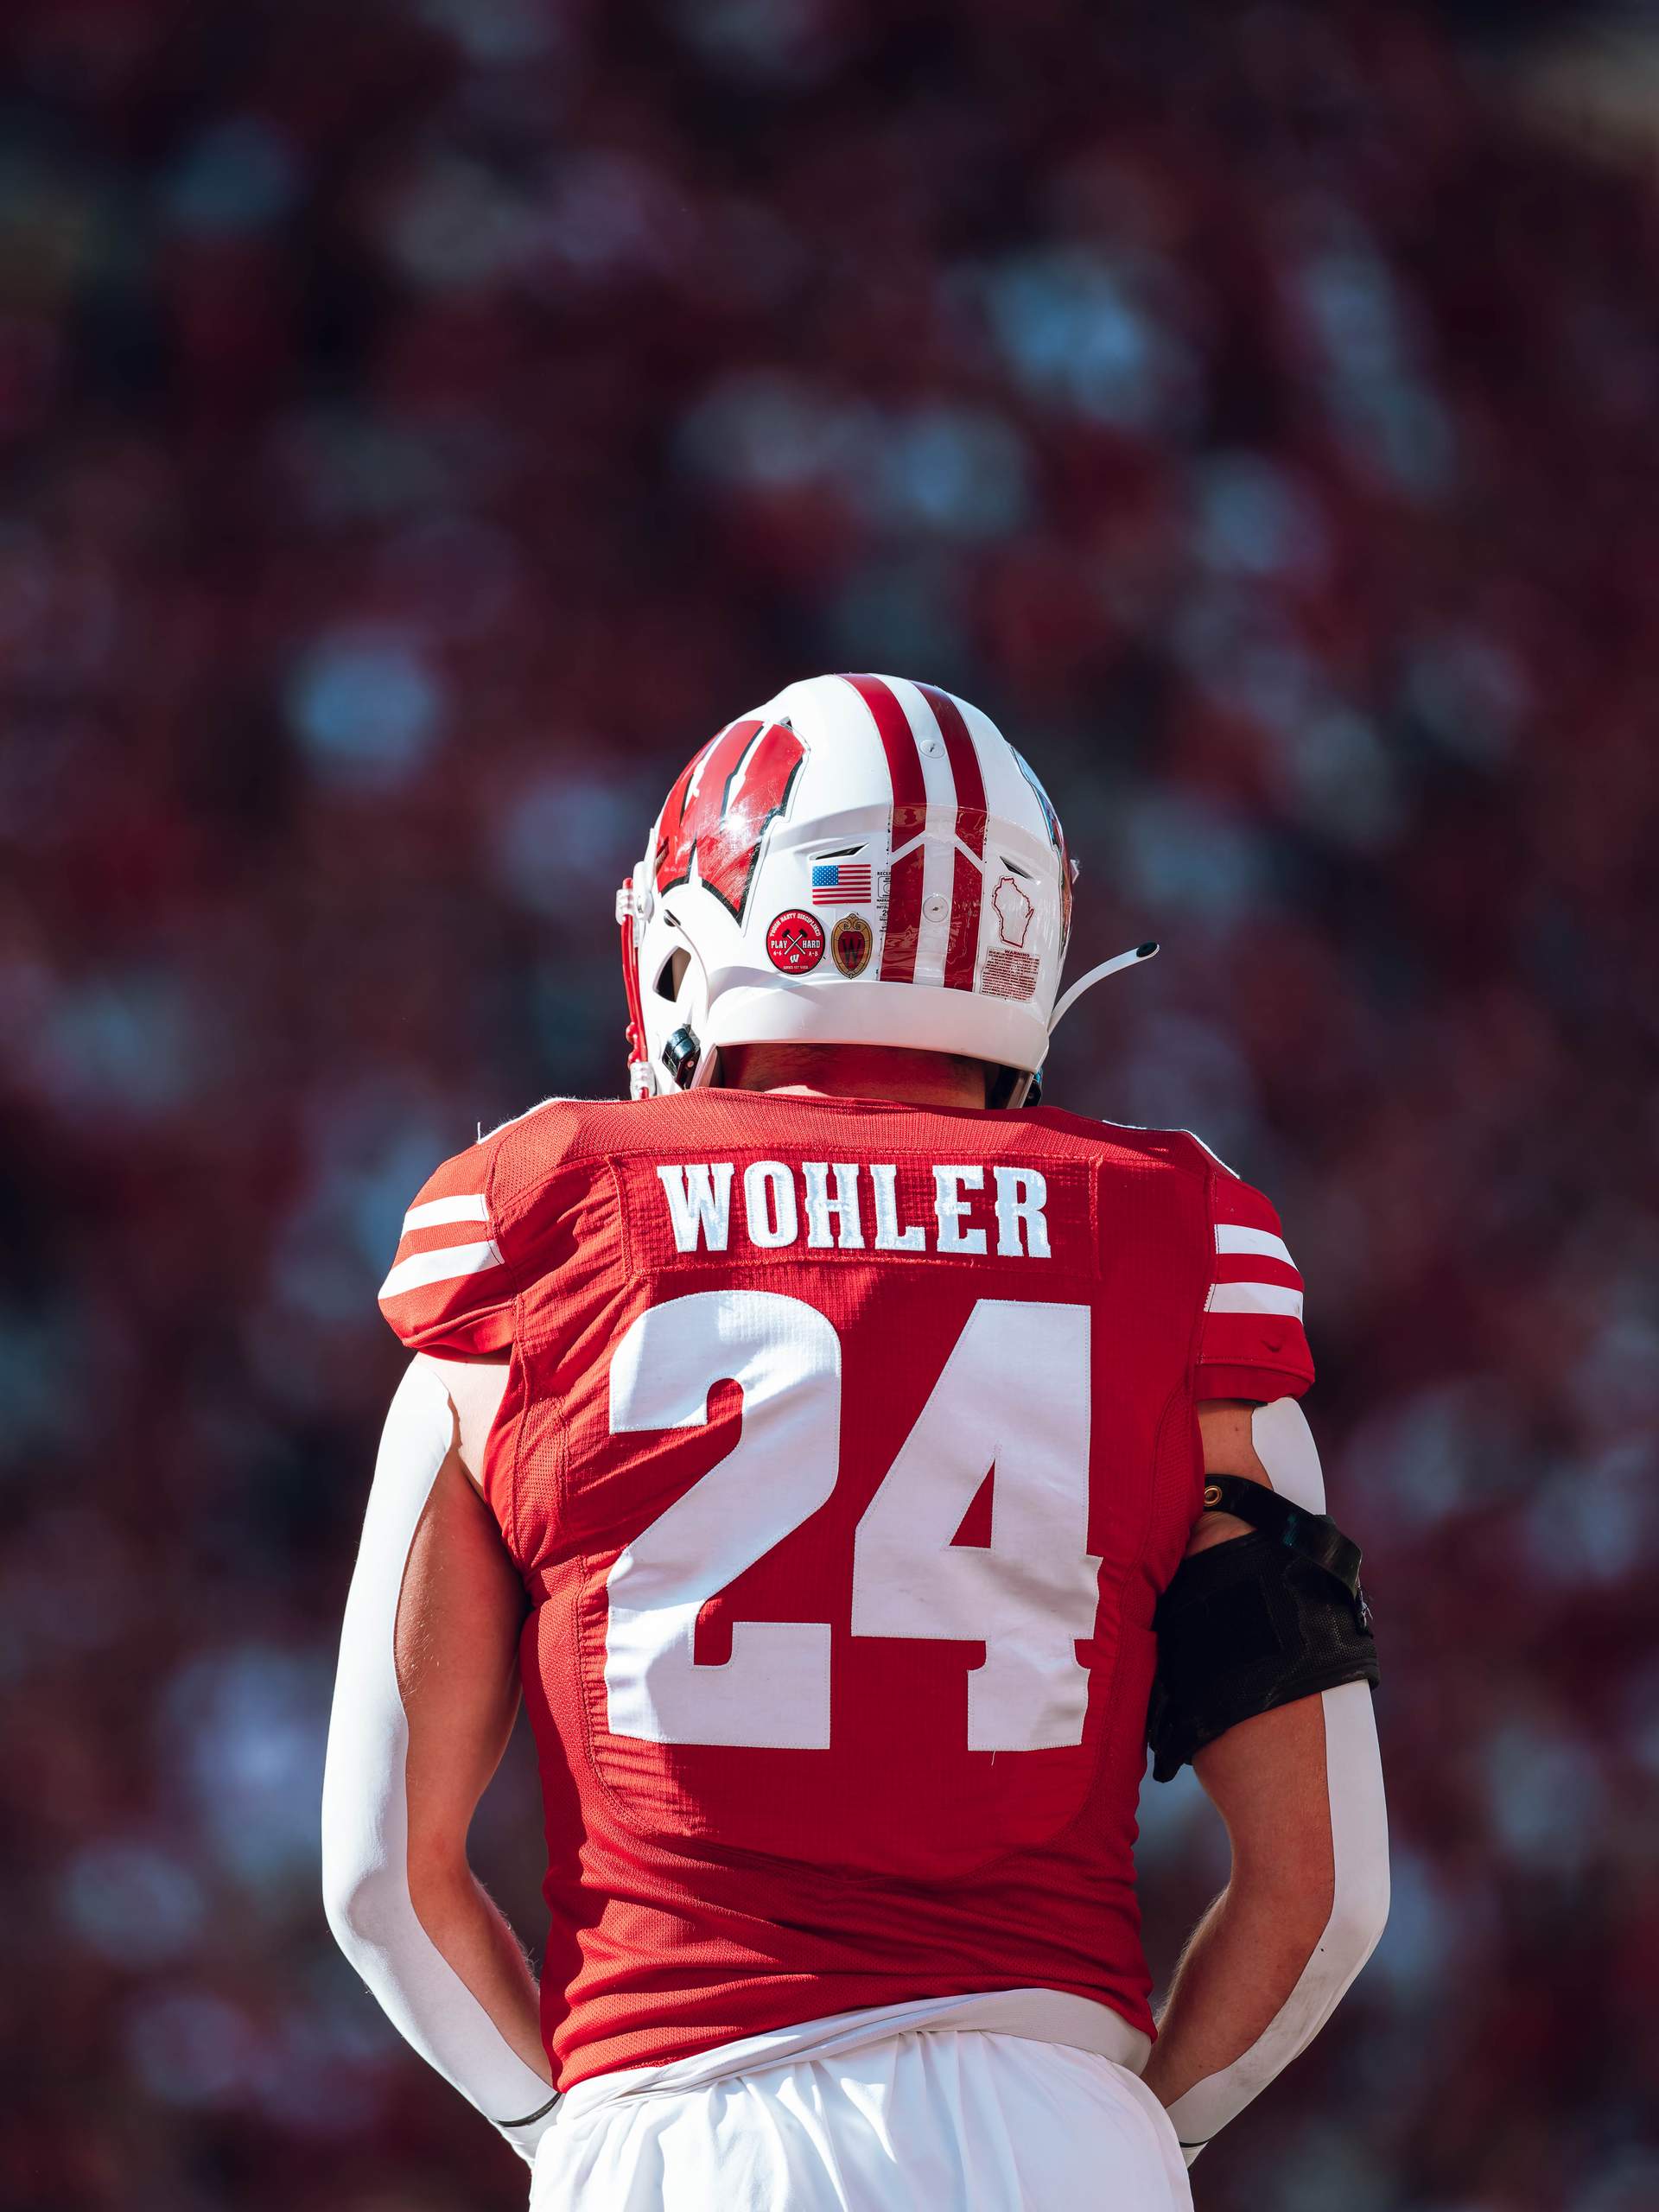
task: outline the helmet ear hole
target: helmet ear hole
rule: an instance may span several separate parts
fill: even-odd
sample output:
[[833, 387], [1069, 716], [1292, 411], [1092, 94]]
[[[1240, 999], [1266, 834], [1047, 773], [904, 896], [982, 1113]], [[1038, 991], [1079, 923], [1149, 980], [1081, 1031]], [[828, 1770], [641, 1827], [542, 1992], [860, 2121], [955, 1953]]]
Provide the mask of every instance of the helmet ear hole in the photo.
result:
[[659, 968], [653, 988], [658, 996], [671, 1004], [677, 1001], [690, 962], [690, 955], [684, 948], [677, 948], [671, 951]]

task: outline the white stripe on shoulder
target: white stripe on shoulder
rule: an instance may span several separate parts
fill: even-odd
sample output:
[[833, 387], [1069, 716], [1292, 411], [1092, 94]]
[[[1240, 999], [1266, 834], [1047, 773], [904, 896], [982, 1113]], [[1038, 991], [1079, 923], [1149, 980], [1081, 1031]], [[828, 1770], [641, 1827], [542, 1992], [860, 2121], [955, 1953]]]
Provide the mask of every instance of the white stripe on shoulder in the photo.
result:
[[480, 1192], [433, 1199], [411, 1207], [404, 1217], [403, 1230], [405, 1234], [416, 1230], [462, 1222], [487, 1223], [488, 1217], [484, 1195]]
[[1304, 1306], [1304, 1294], [1281, 1286], [1260, 1283], [1213, 1284], [1206, 1300], [1205, 1311], [1217, 1313], [1249, 1313], [1284, 1315], [1301, 1319]]
[[1215, 1227], [1216, 1249], [1219, 1255], [1243, 1254], [1269, 1257], [1294, 1268], [1295, 1264], [1283, 1239], [1274, 1234], [1241, 1224], [1217, 1224]]
[[493, 1240], [416, 1254], [393, 1266], [378, 1294], [381, 1300], [401, 1295], [414, 1289], [480, 1274], [505, 1265], [502, 1256]]

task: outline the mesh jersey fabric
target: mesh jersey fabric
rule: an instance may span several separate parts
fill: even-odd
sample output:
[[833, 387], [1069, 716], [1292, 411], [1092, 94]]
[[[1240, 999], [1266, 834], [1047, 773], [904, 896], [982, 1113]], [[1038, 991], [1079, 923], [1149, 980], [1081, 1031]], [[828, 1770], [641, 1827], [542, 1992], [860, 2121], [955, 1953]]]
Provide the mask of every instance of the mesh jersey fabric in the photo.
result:
[[[1270, 1205], [1186, 1134], [1116, 1128], [1046, 1109], [1013, 1116], [713, 1090], [631, 1103], [550, 1101], [445, 1163], [416, 1197], [382, 1299], [388, 1319], [411, 1348], [511, 1363], [481, 1484], [531, 1599], [520, 1663], [542, 1770], [549, 1857], [543, 2026], [561, 2086], [823, 2015], [912, 1998], [1038, 1985], [1096, 2000], [1150, 2031], [1132, 1863], [1157, 1599], [1177, 1567], [1201, 1498], [1197, 1398], [1296, 1395], [1312, 1381], [1297, 1276]], [[1052, 1630], [1019, 1588], [1058, 1575], [1071, 1635]], [[1077, 1484], [1075, 1561], [1048, 1559], [1067, 1481]]]

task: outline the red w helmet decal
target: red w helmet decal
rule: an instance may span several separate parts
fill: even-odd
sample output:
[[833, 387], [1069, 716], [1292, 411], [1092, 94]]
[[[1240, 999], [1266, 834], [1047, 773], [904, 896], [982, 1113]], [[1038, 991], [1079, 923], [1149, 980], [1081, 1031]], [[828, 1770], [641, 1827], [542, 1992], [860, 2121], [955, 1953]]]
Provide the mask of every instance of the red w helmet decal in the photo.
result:
[[660, 894], [690, 880], [695, 855], [699, 879], [742, 923], [766, 829], [784, 809], [806, 752], [804, 743], [789, 726], [751, 718], [731, 724], [702, 749], [677, 779], [663, 810], [654, 860], [656, 888]]

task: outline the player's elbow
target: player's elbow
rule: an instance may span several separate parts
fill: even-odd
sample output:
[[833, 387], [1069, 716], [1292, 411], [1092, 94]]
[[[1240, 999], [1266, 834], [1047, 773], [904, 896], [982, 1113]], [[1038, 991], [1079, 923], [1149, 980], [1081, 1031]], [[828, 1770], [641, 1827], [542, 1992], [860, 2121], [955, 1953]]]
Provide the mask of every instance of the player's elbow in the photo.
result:
[[327, 1923], [340, 1948], [350, 1957], [369, 1941], [373, 1916], [372, 1881], [350, 1876], [325, 1864], [322, 1885], [322, 1899]]
[[1344, 1824], [1339, 1845], [1332, 1832], [1336, 1822], [1319, 1821], [1309, 1831], [1300, 1866], [1293, 1839], [1287, 1836], [1285, 1859], [1272, 1878], [1280, 1924], [1294, 1927], [1327, 1974], [1345, 1986], [1366, 1963], [1385, 1929], [1389, 1908], [1390, 1889], [1386, 1827], [1351, 1816]]
[[356, 1964], [365, 1954], [385, 1948], [393, 1935], [399, 1904], [386, 1863], [357, 1849], [332, 1847], [325, 1837], [322, 1856], [322, 1898], [327, 1922], [340, 1948]]
[[1351, 1980], [1365, 1965], [1385, 1930], [1390, 1904], [1390, 1882], [1386, 1845], [1382, 1845], [1373, 1853], [1366, 1854], [1356, 1866], [1338, 1868], [1330, 1919], [1323, 1942]]

